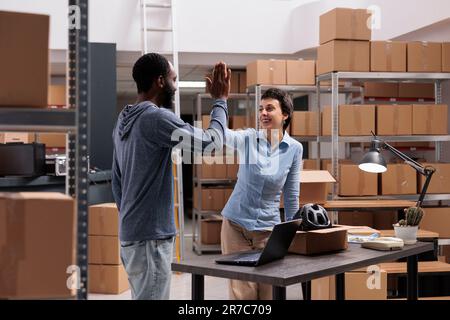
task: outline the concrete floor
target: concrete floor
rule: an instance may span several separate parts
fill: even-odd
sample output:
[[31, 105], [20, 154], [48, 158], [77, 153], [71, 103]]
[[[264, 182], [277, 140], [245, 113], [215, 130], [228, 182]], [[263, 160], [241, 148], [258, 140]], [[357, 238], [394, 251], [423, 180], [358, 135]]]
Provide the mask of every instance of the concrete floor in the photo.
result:
[[[172, 273], [171, 292], [170, 300], [191, 300], [191, 274], [176, 273]], [[228, 281], [227, 279], [205, 276], [205, 299], [210, 300], [228, 300]], [[187, 218], [185, 220], [185, 258], [194, 258], [198, 255], [192, 251], [192, 220]], [[89, 294], [89, 299], [96, 300], [131, 300], [131, 293], [129, 290], [119, 295], [93, 294]], [[302, 299], [301, 286], [300, 284], [287, 287], [287, 300], [295, 300]]]

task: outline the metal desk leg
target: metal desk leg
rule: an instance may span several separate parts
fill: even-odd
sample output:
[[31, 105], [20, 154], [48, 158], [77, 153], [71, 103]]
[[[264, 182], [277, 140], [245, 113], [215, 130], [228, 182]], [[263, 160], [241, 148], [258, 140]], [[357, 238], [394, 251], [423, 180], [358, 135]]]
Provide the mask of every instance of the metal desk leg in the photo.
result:
[[303, 300], [310, 301], [311, 299], [311, 281], [306, 281], [308, 282], [303, 282], [302, 285]]
[[345, 300], [345, 273], [340, 273], [342, 274], [338, 274], [335, 276], [336, 282], [336, 289], [335, 287], [336, 293], [336, 300]]
[[415, 255], [407, 257], [407, 300], [417, 300], [418, 298], [418, 255]]
[[286, 300], [286, 287], [273, 286], [273, 295], [272, 299], [275, 300]]
[[202, 275], [192, 274], [192, 283], [191, 292], [192, 300], [204, 300], [204, 276]]

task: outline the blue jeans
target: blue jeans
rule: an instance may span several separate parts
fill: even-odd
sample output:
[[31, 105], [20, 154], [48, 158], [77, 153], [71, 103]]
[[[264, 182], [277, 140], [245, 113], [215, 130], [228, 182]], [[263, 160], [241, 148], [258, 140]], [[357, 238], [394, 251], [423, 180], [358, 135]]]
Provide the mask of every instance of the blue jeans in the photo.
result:
[[170, 296], [171, 268], [171, 264], [173, 257], [173, 249], [174, 237], [162, 240], [126, 241], [121, 241], [121, 259], [127, 273], [133, 300], [168, 300]]

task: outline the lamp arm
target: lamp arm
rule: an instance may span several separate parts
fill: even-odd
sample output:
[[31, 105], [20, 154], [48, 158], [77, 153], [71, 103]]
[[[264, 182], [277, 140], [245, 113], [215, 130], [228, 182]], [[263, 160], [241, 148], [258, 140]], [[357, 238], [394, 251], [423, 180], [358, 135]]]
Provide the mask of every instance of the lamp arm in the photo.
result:
[[426, 179], [423, 187], [420, 194], [419, 200], [418, 200], [416, 205], [417, 207], [421, 207], [422, 204], [428, 187], [431, 179], [434, 172], [434, 170], [427, 170], [426, 173]]
[[425, 167], [424, 167], [419, 163], [410, 158], [406, 155], [395, 148], [389, 144], [385, 142], [383, 142], [383, 144], [382, 148], [389, 150], [391, 152], [403, 160], [417, 171], [423, 175], [428, 176]]

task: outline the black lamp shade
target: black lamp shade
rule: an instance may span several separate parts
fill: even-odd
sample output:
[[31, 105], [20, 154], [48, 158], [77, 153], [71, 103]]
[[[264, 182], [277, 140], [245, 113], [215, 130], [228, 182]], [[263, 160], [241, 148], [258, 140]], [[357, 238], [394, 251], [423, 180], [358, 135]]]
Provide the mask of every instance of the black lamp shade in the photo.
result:
[[363, 158], [360, 162], [359, 167], [362, 170], [367, 172], [376, 173], [381, 173], [386, 171], [387, 169], [386, 161], [385, 160], [381, 154], [377, 149], [371, 149]]

